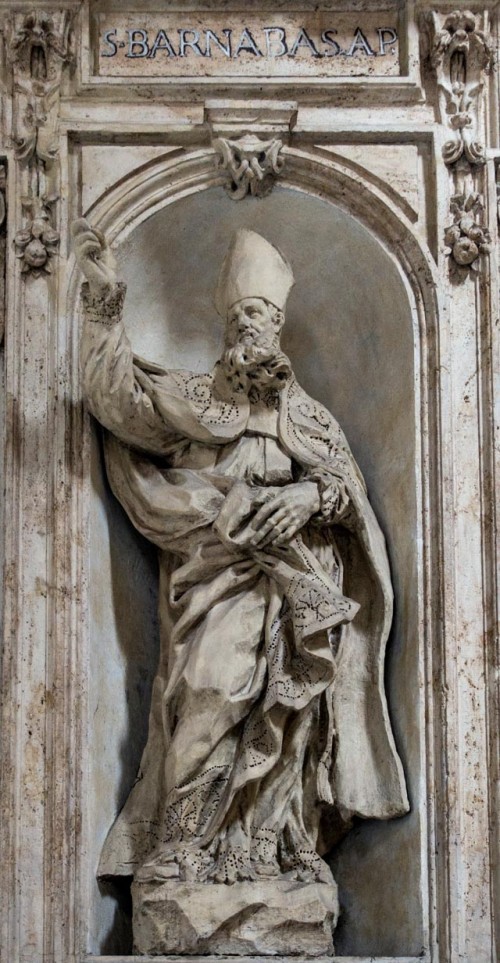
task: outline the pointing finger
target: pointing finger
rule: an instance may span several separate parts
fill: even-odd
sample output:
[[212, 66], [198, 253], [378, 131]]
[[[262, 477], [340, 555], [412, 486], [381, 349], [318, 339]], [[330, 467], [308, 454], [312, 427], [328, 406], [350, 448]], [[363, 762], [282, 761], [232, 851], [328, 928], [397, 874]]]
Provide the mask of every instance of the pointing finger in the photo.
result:
[[97, 228], [93, 230], [93, 232], [103, 247], [107, 247], [107, 242], [105, 236], [101, 230]]
[[88, 231], [92, 231], [90, 223], [84, 218], [79, 218], [71, 223], [70, 229], [72, 237], [75, 238], [83, 232]]
[[100, 252], [101, 248], [100, 244], [98, 240], [93, 238], [83, 239], [83, 242], [79, 242], [77, 249], [79, 257], [85, 258], [89, 256]]

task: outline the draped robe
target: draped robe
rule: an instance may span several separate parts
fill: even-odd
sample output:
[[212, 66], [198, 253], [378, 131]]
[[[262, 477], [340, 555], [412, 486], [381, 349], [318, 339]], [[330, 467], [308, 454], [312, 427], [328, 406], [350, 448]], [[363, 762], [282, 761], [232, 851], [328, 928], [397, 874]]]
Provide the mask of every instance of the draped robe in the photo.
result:
[[[159, 548], [161, 655], [153, 688], [148, 737], [138, 778], [104, 845], [99, 875], [130, 875], [155, 849], [180, 845], [210, 847], [238, 813], [252, 837], [289, 851], [317, 848], [321, 816], [330, 806], [347, 822], [352, 815], [389, 819], [409, 810], [402, 766], [394, 744], [384, 688], [384, 652], [392, 618], [392, 588], [384, 538], [368, 501], [365, 485], [344, 436], [331, 414], [306, 394], [292, 375], [283, 390], [254, 400], [221, 386], [220, 367], [207, 374], [165, 370], [134, 357], [121, 320], [124, 285], [106, 299], [93, 298], [84, 290], [85, 318], [81, 349], [87, 405], [105, 429], [105, 461], [111, 486], [136, 528]], [[252, 523], [259, 506], [282, 486], [306, 479], [316, 481], [321, 494], [321, 511], [287, 546], [254, 548]], [[338, 490], [344, 493], [348, 508], [339, 514]]]

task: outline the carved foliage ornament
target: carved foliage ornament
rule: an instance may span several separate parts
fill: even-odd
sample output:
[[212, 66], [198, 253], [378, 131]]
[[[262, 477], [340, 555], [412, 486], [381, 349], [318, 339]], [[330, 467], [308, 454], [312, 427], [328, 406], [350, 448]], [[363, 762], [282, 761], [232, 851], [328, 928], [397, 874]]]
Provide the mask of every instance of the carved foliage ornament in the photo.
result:
[[22, 273], [31, 272], [33, 276], [38, 277], [43, 274], [51, 273], [50, 259], [57, 252], [60, 238], [58, 233], [51, 225], [51, 209], [57, 200], [57, 196], [45, 197], [35, 197], [22, 198], [22, 203], [30, 218], [27, 227], [16, 234], [14, 241], [16, 250], [16, 255], [22, 262]]
[[427, 16], [431, 44], [430, 59], [438, 80], [440, 117], [441, 123], [452, 131], [452, 137], [444, 144], [443, 155], [446, 164], [451, 165], [464, 156], [471, 165], [482, 165], [485, 161], [484, 147], [477, 138], [477, 131], [480, 101], [485, 75], [492, 65], [493, 53], [489, 38], [477, 28], [477, 17], [469, 10], [458, 10], [449, 14], [441, 25], [438, 15], [431, 11]]
[[14, 136], [15, 148], [15, 156], [17, 160], [28, 163], [34, 158], [49, 164], [55, 159], [58, 150], [57, 139], [57, 114], [52, 108], [57, 105], [59, 82], [52, 84], [45, 84], [34, 82], [29, 91], [27, 86], [19, 85], [19, 89], [26, 95], [25, 101], [19, 113]]
[[213, 143], [213, 147], [219, 155], [217, 165], [227, 171], [228, 175], [227, 192], [233, 200], [240, 200], [249, 193], [258, 197], [262, 197], [268, 194], [274, 185], [275, 178], [283, 170], [284, 160], [280, 153], [283, 145], [281, 140], [275, 138], [266, 142], [253, 135], [246, 135], [235, 142], [224, 138], [217, 138]]
[[13, 63], [19, 63], [24, 71], [36, 79], [43, 80], [49, 76], [51, 56], [55, 56], [64, 62], [69, 56], [69, 37], [66, 31], [61, 35], [56, 29], [53, 15], [37, 10], [22, 16], [21, 22], [16, 23], [9, 47], [10, 58]]
[[52, 162], [57, 152], [56, 136], [57, 120], [57, 104], [61, 79], [62, 66], [74, 60], [69, 14], [66, 10], [49, 14], [39, 10], [26, 14], [15, 15], [8, 44], [8, 54], [13, 70], [16, 95], [14, 141], [16, 146], [15, 155], [17, 159], [28, 163], [35, 157], [46, 163]]
[[14, 242], [17, 256], [22, 263], [22, 274], [30, 273], [37, 277], [50, 273], [50, 259], [56, 252], [60, 236], [53, 226], [53, 207], [59, 195], [59, 171], [57, 166], [59, 97], [64, 65], [74, 62], [72, 42], [71, 15], [68, 10], [54, 10], [49, 13], [38, 9], [27, 13], [13, 13], [8, 25], [7, 50], [13, 76], [13, 124], [12, 137], [15, 147], [14, 156], [22, 167], [23, 191], [22, 207], [29, 221], [15, 236]]
[[454, 217], [454, 222], [445, 231], [445, 242], [449, 249], [448, 253], [459, 266], [478, 271], [480, 262], [480, 256], [488, 253], [491, 249], [491, 239], [488, 230], [479, 224], [478, 220], [482, 207], [480, 196], [476, 193], [454, 195], [451, 199], [451, 211]]

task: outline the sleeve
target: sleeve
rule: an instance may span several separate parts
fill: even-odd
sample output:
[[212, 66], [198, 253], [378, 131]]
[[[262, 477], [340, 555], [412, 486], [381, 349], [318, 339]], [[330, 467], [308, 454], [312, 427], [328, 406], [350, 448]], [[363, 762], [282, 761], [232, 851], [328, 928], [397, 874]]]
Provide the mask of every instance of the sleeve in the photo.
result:
[[317, 525], [324, 525], [333, 524], [341, 521], [349, 506], [349, 498], [346, 487], [339, 477], [329, 472], [325, 467], [308, 468], [302, 473], [300, 480], [313, 482], [317, 484], [320, 500], [320, 507], [318, 512], [310, 520]]
[[155, 405], [153, 386], [149, 384], [147, 376], [135, 365], [132, 349], [123, 325], [122, 316], [126, 287], [125, 283], [118, 283], [108, 294], [97, 296], [91, 293], [88, 283], [83, 283], [82, 290], [84, 317], [81, 344], [81, 353], [84, 396], [90, 411], [99, 422], [122, 442], [152, 454], [166, 455], [179, 436], [165, 422]]

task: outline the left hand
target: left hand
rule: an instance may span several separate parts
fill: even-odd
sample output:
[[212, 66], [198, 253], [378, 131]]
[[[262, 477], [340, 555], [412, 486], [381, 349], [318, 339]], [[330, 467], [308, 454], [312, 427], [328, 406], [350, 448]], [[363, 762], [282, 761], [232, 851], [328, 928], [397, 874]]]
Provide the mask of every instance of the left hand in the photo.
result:
[[261, 507], [253, 519], [252, 526], [256, 528], [256, 533], [251, 543], [254, 548], [261, 548], [270, 542], [274, 545], [282, 545], [290, 541], [320, 507], [320, 500], [318, 488], [315, 482], [303, 482], [286, 486], [278, 493]]

